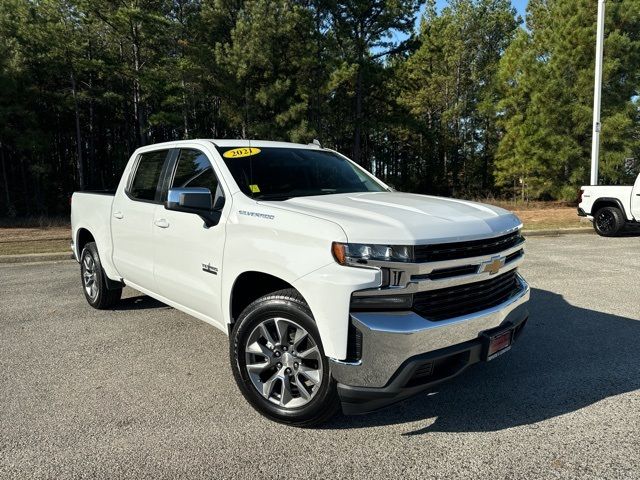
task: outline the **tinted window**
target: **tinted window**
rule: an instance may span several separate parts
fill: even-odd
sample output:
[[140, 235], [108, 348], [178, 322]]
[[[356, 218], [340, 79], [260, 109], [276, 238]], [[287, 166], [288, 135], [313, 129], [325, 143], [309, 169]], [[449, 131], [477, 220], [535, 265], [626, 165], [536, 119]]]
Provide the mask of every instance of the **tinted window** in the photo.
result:
[[160, 178], [163, 165], [167, 155], [167, 150], [146, 153], [141, 155], [129, 192], [132, 197], [143, 200], [155, 200], [158, 183]]
[[254, 198], [280, 200], [293, 197], [358, 192], [374, 192], [387, 191], [384, 187], [344, 158], [332, 152], [318, 150], [294, 148], [253, 148], [231, 147], [218, 149], [235, 180], [244, 193]]
[[210, 162], [206, 155], [200, 151], [183, 149], [181, 150], [176, 169], [172, 186], [177, 188], [182, 187], [201, 187], [208, 188], [215, 195], [218, 182]]

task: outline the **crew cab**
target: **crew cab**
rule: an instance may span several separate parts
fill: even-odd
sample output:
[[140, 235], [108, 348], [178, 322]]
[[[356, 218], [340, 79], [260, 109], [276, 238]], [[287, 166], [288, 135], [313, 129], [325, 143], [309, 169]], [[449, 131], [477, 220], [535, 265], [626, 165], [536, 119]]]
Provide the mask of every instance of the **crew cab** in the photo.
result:
[[602, 236], [614, 236], [620, 233], [627, 224], [639, 224], [640, 220], [640, 175], [637, 176], [634, 186], [581, 186], [578, 210], [578, 215], [589, 218], [593, 223], [595, 231]]
[[315, 144], [308, 145], [250, 140], [189, 140], [145, 146], [133, 152], [115, 192], [75, 192], [72, 198], [72, 250], [80, 266], [83, 292], [90, 306], [105, 310], [119, 301], [125, 285], [211, 324], [229, 336], [230, 364], [240, 392], [257, 411], [276, 421], [302, 426], [321, 423], [341, 408], [346, 413], [365, 413], [431, 388], [455, 376], [474, 363], [493, 359], [508, 351], [521, 334], [528, 317], [529, 287], [518, 271], [525, 251], [519, 218], [497, 207], [453, 199], [397, 192], [344, 156]]

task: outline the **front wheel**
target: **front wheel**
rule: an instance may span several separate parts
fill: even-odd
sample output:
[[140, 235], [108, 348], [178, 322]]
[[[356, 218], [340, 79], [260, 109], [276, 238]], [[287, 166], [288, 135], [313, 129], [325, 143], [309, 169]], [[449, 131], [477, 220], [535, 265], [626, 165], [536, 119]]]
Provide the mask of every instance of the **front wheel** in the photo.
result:
[[617, 235], [621, 231], [625, 224], [625, 220], [621, 211], [615, 207], [604, 207], [599, 209], [594, 216], [594, 228], [597, 233], [602, 236], [609, 237]]
[[91, 242], [86, 245], [82, 251], [80, 259], [82, 285], [86, 300], [93, 307], [97, 309], [106, 309], [112, 307], [120, 300], [122, 292], [122, 288], [115, 288], [109, 289], [107, 283], [106, 276], [102, 268], [97, 248], [95, 242]]
[[234, 327], [230, 344], [230, 358], [235, 379], [243, 395], [256, 410], [268, 418], [284, 423], [297, 426], [311, 426], [324, 422], [336, 413], [339, 408], [339, 400], [335, 382], [330, 373], [329, 362], [325, 356], [315, 322], [307, 305], [295, 289], [286, 289], [264, 296], [250, 304], [241, 314]]

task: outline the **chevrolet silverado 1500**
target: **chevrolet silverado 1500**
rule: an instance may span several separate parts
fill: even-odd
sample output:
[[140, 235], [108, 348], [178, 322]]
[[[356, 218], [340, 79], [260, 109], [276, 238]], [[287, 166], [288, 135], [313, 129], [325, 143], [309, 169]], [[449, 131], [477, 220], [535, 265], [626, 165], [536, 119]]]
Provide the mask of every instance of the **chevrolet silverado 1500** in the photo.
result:
[[230, 337], [230, 363], [239, 389], [254, 408], [271, 419], [296, 425], [312, 425], [326, 420], [341, 407], [345, 413], [366, 413], [432, 387], [480, 361], [490, 360], [506, 352], [520, 335], [528, 316], [529, 287], [518, 272], [524, 253], [520, 219], [503, 209], [466, 201], [396, 192], [345, 156], [319, 146], [247, 140], [193, 140], [152, 145], [137, 149], [131, 157], [116, 192], [76, 192], [72, 198], [72, 250], [80, 266], [83, 292], [90, 306], [105, 310], [120, 300], [123, 285], [129, 286], [219, 328]]

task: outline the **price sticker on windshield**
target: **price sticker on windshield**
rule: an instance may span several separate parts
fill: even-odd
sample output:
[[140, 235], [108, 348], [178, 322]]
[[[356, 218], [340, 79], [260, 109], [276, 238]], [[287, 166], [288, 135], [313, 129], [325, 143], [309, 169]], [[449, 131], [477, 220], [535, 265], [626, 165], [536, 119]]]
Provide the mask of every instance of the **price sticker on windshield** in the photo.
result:
[[251, 156], [255, 155], [261, 152], [260, 148], [246, 147], [241, 148], [237, 148], [229, 150], [223, 153], [224, 158], [239, 158]]

